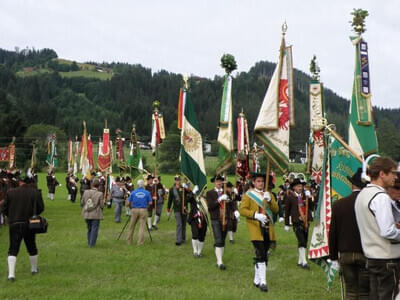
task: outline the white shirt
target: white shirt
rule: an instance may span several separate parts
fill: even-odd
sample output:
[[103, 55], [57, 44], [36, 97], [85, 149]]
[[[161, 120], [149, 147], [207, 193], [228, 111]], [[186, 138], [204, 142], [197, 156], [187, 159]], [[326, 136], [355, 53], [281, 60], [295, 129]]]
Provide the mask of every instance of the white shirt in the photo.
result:
[[372, 200], [369, 205], [369, 207], [374, 214], [378, 227], [380, 231], [380, 234], [383, 238], [400, 241], [400, 229], [397, 229], [395, 225], [395, 221], [393, 216], [392, 203], [391, 199], [383, 187], [374, 184], [370, 184], [367, 186], [374, 186], [378, 188], [383, 192], [376, 195]]

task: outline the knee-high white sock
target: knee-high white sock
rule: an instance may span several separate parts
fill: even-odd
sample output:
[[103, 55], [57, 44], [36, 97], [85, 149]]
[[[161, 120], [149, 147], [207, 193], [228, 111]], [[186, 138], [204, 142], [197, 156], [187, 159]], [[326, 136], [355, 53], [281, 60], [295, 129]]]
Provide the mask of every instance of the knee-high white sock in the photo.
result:
[[233, 231], [228, 231], [229, 240], [232, 241], [233, 239]]
[[301, 264], [306, 265], [307, 264], [306, 255], [306, 248], [303, 247], [302, 250], [302, 259], [303, 263]]
[[302, 259], [302, 247], [299, 247], [298, 250], [298, 264], [302, 265], [303, 264]]
[[262, 263], [257, 263], [258, 267], [259, 276], [260, 280], [260, 285], [266, 285], [266, 263], [264, 262], [260, 262]]
[[15, 269], [17, 257], [15, 256], [8, 256], [8, 267], [9, 273], [8, 278], [15, 278]]
[[154, 227], [159, 221], [160, 217], [157, 215], [156, 214], [153, 222]]
[[39, 255], [35, 255], [33, 256], [29, 256], [29, 258], [31, 266], [31, 272], [37, 272], [38, 256]]
[[260, 284], [260, 280], [259, 273], [258, 263], [257, 262], [254, 266], [254, 278], [253, 282], [255, 285], [259, 285]]
[[198, 240], [192, 239], [193, 254], [196, 255], [198, 254]]
[[198, 252], [197, 252], [199, 256], [201, 254], [204, 244], [204, 242], [197, 241], [198, 247]]
[[152, 226], [152, 221], [151, 223], [152, 219], [153, 218], [149, 217], [147, 219], [147, 225], [150, 230]]
[[224, 247], [215, 247], [215, 252], [217, 260], [217, 265], [219, 265], [223, 264], [223, 260], [222, 260], [224, 249]]

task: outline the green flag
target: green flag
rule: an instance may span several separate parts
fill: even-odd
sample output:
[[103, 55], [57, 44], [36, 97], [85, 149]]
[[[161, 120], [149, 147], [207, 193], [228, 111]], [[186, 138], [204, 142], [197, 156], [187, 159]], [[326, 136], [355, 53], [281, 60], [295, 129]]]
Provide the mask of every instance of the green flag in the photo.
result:
[[131, 134], [130, 151], [128, 161], [128, 166], [130, 167], [131, 175], [132, 179], [135, 178], [142, 172], [143, 168], [142, 160], [141, 155], [140, 148], [137, 141], [136, 135], [135, 126], [133, 126]]
[[372, 108], [371, 101], [369, 64], [368, 57], [368, 47], [366, 42], [359, 36], [353, 37], [351, 39], [356, 48], [356, 57], [352, 97], [350, 108], [349, 133], [348, 144], [356, 153], [365, 157], [378, 152], [378, 145], [372, 115]]
[[219, 126], [219, 132], [217, 141], [219, 145], [218, 158], [218, 162], [216, 172], [218, 174], [222, 173], [228, 169], [232, 166], [234, 162], [233, 155], [233, 136], [232, 113], [232, 96], [231, 92], [232, 88], [232, 76], [226, 73], [225, 78], [221, 107]]
[[181, 171], [193, 184], [198, 186], [200, 192], [206, 184], [207, 181], [204, 162], [202, 137], [200, 133], [198, 124], [193, 105], [190, 98], [187, 90], [184, 90], [186, 102], [185, 103], [184, 114], [182, 122], [181, 141], [180, 155], [181, 165]]

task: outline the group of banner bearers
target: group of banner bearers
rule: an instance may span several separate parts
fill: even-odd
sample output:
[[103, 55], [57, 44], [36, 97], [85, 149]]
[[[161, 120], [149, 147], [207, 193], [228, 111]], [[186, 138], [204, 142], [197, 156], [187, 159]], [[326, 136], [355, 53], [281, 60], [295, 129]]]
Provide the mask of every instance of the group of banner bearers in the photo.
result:
[[[370, 95], [367, 44], [363, 39], [365, 11], [355, 9], [353, 25], [357, 34], [352, 40], [356, 48], [356, 67], [349, 125], [349, 140], [347, 144], [335, 131], [333, 125], [328, 125], [325, 118], [322, 85], [319, 81], [319, 69], [314, 56], [310, 67], [313, 77], [310, 87], [310, 118], [311, 140], [307, 167], [311, 175], [311, 184], [307, 187], [304, 178], [288, 178], [280, 188], [278, 195], [272, 192], [274, 178], [272, 168], [282, 174], [288, 174], [289, 158], [289, 130], [294, 124], [293, 66], [290, 46], [285, 45], [286, 23], [282, 27], [282, 39], [277, 66], [272, 76], [254, 128], [254, 135], [262, 144], [261, 150], [250, 150], [247, 122], [242, 111], [237, 121], [238, 137], [236, 160], [236, 172], [239, 176], [236, 188], [227, 180], [226, 171], [235, 163], [233, 142], [232, 105], [232, 71], [236, 69], [236, 63], [232, 55], [225, 54], [220, 61], [226, 72], [221, 107], [218, 138], [219, 150], [218, 162], [212, 182], [215, 186], [206, 192], [206, 178], [201, 135], [189, 93], [188, 78], [184, 78], [185, 83], [180, 93], [178, 109], [178, 126], [181, 131], [180, 159], [182, 176], [176, 174], [173, 185], [168, 191], [161, 183], [161, 178], [157, 173], [159, 145], [165, 137], [162, 115], [158, 110], [160, 103], [156, 101], [153, 117], [152, 147], [157, 160], [154, 174], [147, 174], [146, 183], [139, 179], [137, 190], [133, 191], [133, 184], [122, 186], [122, 180], [117, 181], [113, 192], [110, 183], [112, 149], [108, 129], [104, 129], [103, 140], [99, 152], [99, 177], [103, 177], [104, 199], [112, 198], [115, 206], [115, 221], [120, 222], [121, 207], [120, 202], [128, 205], [132, 213], [128, 244], [132, 242], [133, 232], [138, 216], [144, 220], [146, 210], [147, 230], [157, 230], [165, 200], [168, 196], [167, 213], [169, 219], [173, 209], [176, 225], [176, 246], [186, 243], [186, 223], [191, 224], [193, 257], [201, 257], [208, 227], [212, 229], [217, 268], [227, 270], [223, 260], [226, 236], [232, 241], [240, 216], [245, 218], [250, 240], [255, 250], [253, 284], [262, 291], [268, 291], [266, 276], [269, 249], [277, 244], [273, 223], [278, 219], [285, 222], [285, 230], [289, 231], [292, 225], [298, 246], [298, 267], [308, 270], [307, 256], [322, 267], [326, 274], [329, 287], [338, 271], [337, 259], [344, 261], [346, 256], [336, 222], [341, 218], [337, 213], [332, 215], [332, 204], [336, 212], [345, 207], [346, 212], [351, 214], [349, 229], [355, 226], [354, 202], [359, 189], [364, 187], [367, 170], [377, 152], [377, 141], [372, 118]], [[66, 180], [71, 202], [75, 201], [77, 187], [76, 166], [78, 151], [70, 142], [69, 161], [71, 170]], [[90, 148], [85, 123], [81, 151], [81, 168], [85, 178], [90, 181]], [[131, 137], [130, 166], [139, 171], [140, 154], [134, 128]], [[386, 245], [389, 249], [385, 259], [393, 260], [395, 267], [392, 275], [398, 280], [400, 268], [399, 260], [400, 254], [393, 254], [397, 246]], [[369, 296], [354, 290], [348, 280], [349, 271], [343, 271], [348, 285], [347, 299], [355, 299]], [[120, 169], [124, 165], [122, 137], [116, 141]], [[361, 262], [371, 251], [365, 249], [363, 240], [362, 250], [359, 243], [351, 252], [358, 253]], [[260, 172], [257, 155], [260, 151], [267, 156], [265, 173]], [[48, 175], [49, 198], [54, 199], [54, 173]], [[363, 224], [374, 222], [374, 215], [356, 217]], [[313, 219], [315, 223], [308, 252], [307, 245], [310, 223]], [[145, 202], [139, 201], [139, 206], [133, 207], [137, 193], [148, 198]], [[377, 299], [389, 299], [377, 297], [379, 284], [375, 282], [370, 294]], [[395, 240], [400, 240], [399, 234], [397, 223], [390, 228], [395, 232]], [[393, 214], [400, 217], [400, 209], [393, 205]], [[143, 228], [139, 232], [139, 244], [143, 244]], [[361, 230], [361, 239], [368, 240], [368, 234]], [[253, 153], [253, 168], [249, 167], [250, 153]], [[393, 286], [392, 300], [398, 291], [398, 287]], [[360, 233], [355, 232], [353, 237], [360, 239]], [[374, 226], [370, 231], [379, 235]], [[360, 176], [362, 167], [364, 176]], [[112, 195], [106, 195], [109, 189]]]

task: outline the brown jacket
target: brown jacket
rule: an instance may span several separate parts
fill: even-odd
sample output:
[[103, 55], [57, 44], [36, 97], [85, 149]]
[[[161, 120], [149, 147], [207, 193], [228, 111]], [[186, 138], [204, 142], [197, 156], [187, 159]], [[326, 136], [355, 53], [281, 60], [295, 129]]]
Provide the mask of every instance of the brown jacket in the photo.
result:
[[[94, 220], [99, 219], [97, 220], [103, 219], [103, 212], [102, 210], [104, 206], [103, 195], [103, 193], [93, 188], [94, 189], [86, 190], [84, 192], [81, 201], [82, 211], [82, 215], [84, 219], [90, 219]], [[91, 199], [92, 204], [93, 202], [94, 209], [89, 211], [86, 210], [85, 207], [89, 199]]]
[[[290, 222], [289, 221], [289, 217], [291, 217], [292, 224], [293, 223], [297, 223], [301, 221], [299, 212], [298, 201], [296, 194], [292, 191], [288, 191], [288, 192], [285, 196], [284, 200], [285, 206], [285, 225], [289, 226]], [[312, 219], [311, 210], [311, 204], [309, 199], [308, 214], [308, 223], [313, 220]]]

